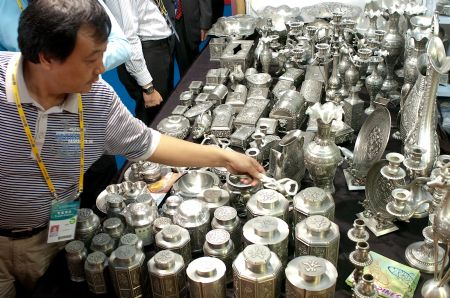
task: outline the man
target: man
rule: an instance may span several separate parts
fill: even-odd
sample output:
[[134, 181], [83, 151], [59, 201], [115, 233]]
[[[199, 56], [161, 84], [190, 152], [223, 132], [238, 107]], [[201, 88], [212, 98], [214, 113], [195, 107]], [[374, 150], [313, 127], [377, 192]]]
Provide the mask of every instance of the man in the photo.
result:
[[129, 94], [136, 102], [136, 106], [135, 113], [137, 117], [149, 126], [161, 108], [164, 99], [167, 99], [172, 89], [173, 71], [171, 37], [173, 33], [160, 11], [158, 7], [153, 0], [106, 0], [105, 2], [115, 17], [126, 36], [132, 48], [132, 52], [131, 59], [124, 64], [118, 67], [118, 71], [119, 79], [126, 88]]
[[204, 146], [161, 135], [131, 115], [109, 85], [98, 79], [104, 69], [102, 59], [111, 25], [107, 15], [98, 2], [89, 0], [34, 0], [23, 12], [20, 20], [18, 41], [21, 53], [0, 52], [0, 59], [0, 200], [0, 297], [15, 297], [14, 282], [18, 282], [29, 289], [33, 288], [38, 278], [44, 274], [54, 256], [64, 246], [63, 242], [47, 244], [48, 225], [51, 210], [71, 204], [81, 190], [84, 170], [103, 154], [121, 154], [132, 160], [149, 160], [174, 166], [223, 166], [232, 172], [245, 172], [257, 178], [263, 170], [257, 162], [239, 153], [210, 146]]

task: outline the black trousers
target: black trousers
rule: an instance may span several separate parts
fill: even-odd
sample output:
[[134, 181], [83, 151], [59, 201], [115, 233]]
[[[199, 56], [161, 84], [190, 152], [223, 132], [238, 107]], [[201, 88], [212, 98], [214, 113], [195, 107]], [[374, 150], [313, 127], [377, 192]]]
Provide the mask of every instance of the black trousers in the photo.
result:
[[[185, 23], [184, 18], [183, 16], [180, 20], [176, 20], [175, 25], [176, 30], [179, 36], [180, 41], [176, 40], [175, 45], [175, 58], [176, 58], [180, 73], [180, 77], [183, 77], [194, 61], [199, 54], [198, 43], [189, 40], [186, 31], [186, 26], [190, 25]], [[199, 36], [200, 38], [200, 32], [198, 32]]]
[[125, 64], [120, 65], [117, 70], [119, 79], [126, 89], [131, 98], [133, 98], [136, 102], [136, 110], [135, 108], [136, 117], [144, 122], [148, 126], [150, 126], [153, 120], [167, 100], [172, 90], [173, 72], [173, 63], [172, 59], [173, 47], [171, 37], [162, 40], [142, 41], [142, 48], [147, 67], [153, 79], [153, 84], [156, 90], [161, 94], [163, 101], [159, 106], [149, 108], [145, 108], [143, 96], [142, 88], [126, 69]]

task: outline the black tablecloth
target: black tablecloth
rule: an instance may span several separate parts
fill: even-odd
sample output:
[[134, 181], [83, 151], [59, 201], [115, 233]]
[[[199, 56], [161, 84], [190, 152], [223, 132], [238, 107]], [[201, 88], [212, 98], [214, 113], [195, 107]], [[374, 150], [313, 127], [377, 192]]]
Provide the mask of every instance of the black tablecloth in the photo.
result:
[[[360, 203], [364, 197], [364, 191], [348, 191], [342, 171], [339, 167], [335, 179], [336, 192], [334, 196], [336, 207], [335, 221], [339, 226], [341, 235], [338, 264], [337, 268], [339, 276], [337, 281], [335, 297], [350, 297], [351, 293], [350, 288], [345, 284], [345, 280], [354, 269], [348, 259], [350, 252], [354, 250], [354, 243], [347, 239], [347, 231], [351, 228], [357, 213], [364, 211]], [[115, 295], [95, 295], [89, 292], [86, 283], [76, 283], [70, 281], [63, 253], [60, 253], [40, 281], [33, 296], [40, 297], [110, 297]], [[404, 253], [407, 246], [414, 242], [423, 240], [422, 229], [426, 226], [428, 219], [424, 218], [419, 220], [413, 218], [410, 223], [398, 222], [399, 230], [393, 233], [376, 238], [371, 232], [369, 242], [370, 250], [378, 253], [401, 263], [406, 264]], [[155, 128], [160, 120], [170, 114], [173, 109], [178, 103], [178, 99], [181, 92], [187, 90], [191, 81], [196, 80], [204, 81], [208, 69], [220, 67], [218, 62], [209, 62], [209, 48], [206, 48], [198, 58], [174, 91], [161, 111], [151, 125]], [[420, 290], [424, 282], [432, 277], [423, 273], [417, 287], [414, 297], [421, 297]], [[400, 152], [401, 145], [397, 140], [388, 144], [388, 151]], [[302, 184], [302, 188], [312, 186], [310, 180]], [[229, 289], [228, 293], [233, 292]]]

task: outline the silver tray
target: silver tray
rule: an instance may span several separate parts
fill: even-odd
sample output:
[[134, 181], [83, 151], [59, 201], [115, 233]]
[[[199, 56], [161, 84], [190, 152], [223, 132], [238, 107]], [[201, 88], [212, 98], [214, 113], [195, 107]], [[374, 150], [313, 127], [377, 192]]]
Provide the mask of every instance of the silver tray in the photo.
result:
[[358, 171], [367, 173], [374, 163], [381, 159], [386, 148], [390, 136], [391, 118], [389, 111], [384, 106], [376, 109], [373, 113], [368, 116], [362, 126], [355, 143], [353, 158], [353, 168]]
[[358, 18], [361, 13], [362, 15], [362, 9], [356, 6], [345, 4], [337, 2], [323, 2], [315, 5], [303, 7], [300, 11], [300, 15], [304, 20], [306, 22], [312, 21], [316, 18], [325, 19], [323, 18], [332, 19], [332, 12], [339, 12], [343, 14], [343, 18], [349, 18], [354, 19]]

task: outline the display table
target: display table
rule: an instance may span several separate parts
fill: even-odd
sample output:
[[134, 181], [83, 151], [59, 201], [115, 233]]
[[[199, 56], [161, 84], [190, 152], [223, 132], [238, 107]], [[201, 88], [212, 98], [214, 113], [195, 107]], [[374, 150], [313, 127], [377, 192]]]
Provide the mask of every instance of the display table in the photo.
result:
[[[354, 249], [354, 243], [347, 238], [347, 232], [352, 226], [357, 213], [364, 210], [360, 203], [364, 197], [364, 191], [348, 191], [342, 170], [338, 168], [335, 179], [336, 192], [333, 197], [336, 205], [335, 221], [339, 226], [341, 236], [340, 240], [339, 259], [337, 269], [339, 275], [337, 280], [335, 297], [351, 297], [350, 287], [345, 284], [345, 280], [352, 271], [353, 267], [347, 258]], [[89, 292], [86, 282], [78, 283], [70, 281], [64, 255], [62, 251], [56, 258], [38, 284], [33, 297], [113, 297], [112, 291], [107, 295], [95, 295]], [[404, 253], [407, 246], [414, 242], [423, 240], [422, 231], [429, 219], [412, 219], [410, 223], [398, 222], [399, 231], [377, 238], [371, 233], [368, 242], [371, 250], [401, 263], [406, 264]], [[198, 58], [167, 101], [161, 112], [151, 124], [154, 129], [160, 120], [170, 114], [173, 109], [178, 103], [178, 99], [181, 92], [187, 90], [191, 81], [196, 80], [204, 81], [207, 71], [212, 68], [219, 68], [219, 63], [209, 61], [209, 50], [207, 47]], [[420, 290], [424, 282], [432, 277], [423, 273], [415, 292], [414, 297], [421, 297]], [[388, 146], [388, 151], [400, 152], [401, 144], [397, 141], [391, 141]], [[313, 186], [309, 180], [302, 184], [302, 188]], [[228, 296], [232, 297], [231, 285], [229, 285]], [[149, 251], [147, 256], [151, 256], [153, 252]]]

